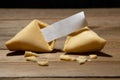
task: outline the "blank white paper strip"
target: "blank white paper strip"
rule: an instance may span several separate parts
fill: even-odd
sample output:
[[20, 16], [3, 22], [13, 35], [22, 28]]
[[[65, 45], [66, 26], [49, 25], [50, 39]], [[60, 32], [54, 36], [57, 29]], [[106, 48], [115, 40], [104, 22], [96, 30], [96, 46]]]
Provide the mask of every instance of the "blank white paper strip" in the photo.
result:
[[81, 12], [76, 14], [64, 19], [54, 23], [53, 24], [48, 26], [48, 27], [41, 29], [41, 30], [46, 41], [49, 42], [62, 37], [67, 35], [76, 31], [82, 27], [87, 26], [87, 22], [85, 18], [84, 12], [83, 11]]

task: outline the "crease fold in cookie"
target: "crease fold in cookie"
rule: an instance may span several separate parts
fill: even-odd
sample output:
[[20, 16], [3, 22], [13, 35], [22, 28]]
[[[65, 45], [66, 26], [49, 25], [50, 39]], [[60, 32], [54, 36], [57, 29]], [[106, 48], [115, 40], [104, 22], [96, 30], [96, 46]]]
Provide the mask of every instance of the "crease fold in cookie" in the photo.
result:
[[87, 27], [83, 27], [85, 28], [81, 28], [80, 30], [73, 33], [67, 36], [67, 38], [64, 45], [64, 49], [63, 50], [68, 53], [75, 52], [81, 52], [79, 53], [86, 52], [90, 52], [99, 51], [103, 48], [106, 43], [106, 40], [102, 38], [99, 36], [89, 28]]
[[44, 52], [51, 52], [53, 49], [54, 45], [54, 41], [50, 42], [49, 43], [45, 41], [44, 37], [41, 31], [41, 29], [46, 27], [49, 25], [45, 23], [35, 19], [36, 20], [34, 20], [23, 29], [15, 35], [12, 39], [8, 40], [5, 44], [9, 50], [22, 50], [27, 51], [25, 50], [29, 51]]

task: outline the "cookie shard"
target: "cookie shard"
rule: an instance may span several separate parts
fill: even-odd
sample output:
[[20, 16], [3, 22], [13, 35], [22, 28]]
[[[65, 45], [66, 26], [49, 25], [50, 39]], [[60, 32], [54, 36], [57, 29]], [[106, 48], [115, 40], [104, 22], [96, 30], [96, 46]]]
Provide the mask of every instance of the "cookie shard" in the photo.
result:
[[40, 21], [35, 19], [36, 20], [34, 20], [29, 24], [22, 30], [15, 35], [12, 39], [8, 40], [5, 44], [9, 50], [22, 50], [27, 51], [25, 50], [29, 51], [44, 52], [49, 52], [53, 50], [54, 45], [54, 41], [53, 41], [49, 43], [46, 42], [43, 35], [42, 34], [41, 30], [39, 30], [43, 28], [48, 26], [46, 25], [48, 24], [41, 22]]
[[97, 35], [97, 34], [87, 27], [85, 27], [81, 29], [80, 30], [69, 35], [66, 40], [64, 45], [64, 49], [63, 50], [68, 53], [73, 52], [88, 52], [99, 51], [105, 46], [106, 42], [106, 40]]

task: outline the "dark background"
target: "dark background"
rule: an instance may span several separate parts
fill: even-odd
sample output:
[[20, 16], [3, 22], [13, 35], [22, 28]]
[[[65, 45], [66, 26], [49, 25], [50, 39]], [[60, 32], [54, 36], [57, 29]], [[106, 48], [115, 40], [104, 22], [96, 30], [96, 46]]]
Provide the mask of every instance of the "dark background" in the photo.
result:
[[120, 7], [120, 0], [0, 0], [0, 8], [113, 8]]

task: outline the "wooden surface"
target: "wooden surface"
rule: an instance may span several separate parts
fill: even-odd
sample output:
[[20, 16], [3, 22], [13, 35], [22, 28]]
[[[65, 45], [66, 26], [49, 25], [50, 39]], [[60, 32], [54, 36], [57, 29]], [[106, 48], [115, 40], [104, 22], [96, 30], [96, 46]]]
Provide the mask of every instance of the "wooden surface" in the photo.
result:
[[[120, 8], [115, 8], [111, 9], [0, 9], [0, 80], [28, 80], [37, 80], [41, 79], [46, 80], [57, 80], [55, 79], [61, 80], [65, 80], [63, 79], [70, 80], [75, 80], [73, 79], [80, 80], [87, 80], [85, 79], [92, 80], [119, 80], [120, 78]], [[66, 54], [63, 52], [57, 51], [50, 53], [39, 53], [39, 55], [38, 59], [41, 60], [48, 60], [49, 62], [49, 66], [44, 67], [40, 66], [33, 62], [27, 62], [23, 56], [24, 52], [12, 52], [8, 50], [6, 48], [4, 43], [11, 38], [19, 31], [23, 28], [31, 21], [34, 19], [38, 19], [42, 21], [44, 21], [50, 24], [51, 24], [59, 20], [67, 17], [75, 13], [79, 12], [80, 11], [85, 11], [86, 17], [87, 20], [90, 28], [92, 29], [101, 36], [107, 40], [107, 44], [101, 52], [97, 52], [94, 54], [98, 54], [98, 59], [96, 59], [90, 62], [85, 63], [84, 65], [80, 65], [76, 62], [72, 62], [60, 61], [58, 57], [62, 54]], [[64, 42], [65, 39], [59, 39], [61, 40], [57, 40], [56, 47], [56, 48], [61, 49], [63, 48]], [[76, 57], [80, 55], [87, 55], [87, 56], [91, 53], [83, 54], [78, 53], [76, 54], [68, 54]]]

